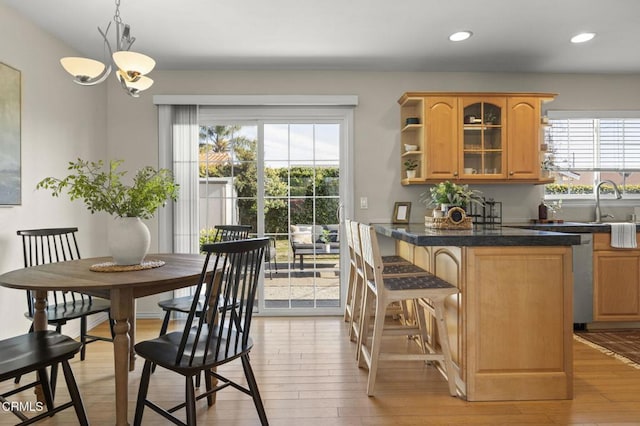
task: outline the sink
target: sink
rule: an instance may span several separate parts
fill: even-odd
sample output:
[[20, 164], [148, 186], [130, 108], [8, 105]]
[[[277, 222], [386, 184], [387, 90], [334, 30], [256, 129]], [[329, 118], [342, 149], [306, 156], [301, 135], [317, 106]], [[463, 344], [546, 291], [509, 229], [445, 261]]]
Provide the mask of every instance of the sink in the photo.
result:
[[609, 225], [613, 223], [635, 223], [637, 222], [625, 221], [603, 221], [601, 222], [588, 222], [588, 224], [595, 225]]

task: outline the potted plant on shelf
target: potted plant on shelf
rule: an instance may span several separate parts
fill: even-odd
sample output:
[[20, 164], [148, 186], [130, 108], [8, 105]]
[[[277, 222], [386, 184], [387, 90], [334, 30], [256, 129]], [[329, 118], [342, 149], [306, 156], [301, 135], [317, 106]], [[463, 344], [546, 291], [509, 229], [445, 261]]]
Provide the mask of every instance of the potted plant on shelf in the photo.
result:
[[410, 178], [415, 178], [416, 174], [416, 170], [418, 166], [418, 164], [417, 160], [413, 159], [407, 159], [403, 164], [405, 168], [407, 178], [412, 179]]
[[102, 211], [113, 215], [115, 223], [109, 228], [109, 249], [116, 265], [127, 265], [140, 264], [149, 249], [150, 235], [148, 228], [140, 219], [151, 219], [158, 208], [165, 204], [167, 200], [177, 200], [179, 186], [174, 181], [171, 171], [167, 169], [155, 169], [149, 166], [138, 170], [131, 185], [125, 185], [121, 180], [126, 172], [117, 170], [123, 160], [112, 160], [105, 172], [103, 161], [89, 162], [78, 159], [67, 166], [72, 173], [62, 179], [48, 177], [40, 181], [35, 188], [50, 189], [54, 197], [59, 196], [63, 191], [67, 192], [71, 200], [82, 199], [91, 213]]
[[487, 111], [484, 115], [484, 123], [490, 125], [496, 124], [498, 119], [498, 117], [495, 112], [491, 111]]

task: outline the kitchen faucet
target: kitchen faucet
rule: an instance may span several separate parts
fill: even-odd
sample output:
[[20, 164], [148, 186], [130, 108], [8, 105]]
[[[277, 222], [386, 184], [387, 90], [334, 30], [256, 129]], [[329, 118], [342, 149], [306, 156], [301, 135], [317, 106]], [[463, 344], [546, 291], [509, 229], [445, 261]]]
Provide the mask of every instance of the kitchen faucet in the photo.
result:
[[603, 217], [609, 217], [613, 218], [613, 215], [609, 214], [602, 215], [600, 207], [600, 191], [601, 187], [604, 183], [608, 183], [612, 185], [616, 198], [617, 199], [621, 199], [622, 197], [619, 190], [617, 186], [613, 181], [609, 180], [601, 180], [596, 186], [596, 193], [595, 216], [595, 223], [601, 223]]

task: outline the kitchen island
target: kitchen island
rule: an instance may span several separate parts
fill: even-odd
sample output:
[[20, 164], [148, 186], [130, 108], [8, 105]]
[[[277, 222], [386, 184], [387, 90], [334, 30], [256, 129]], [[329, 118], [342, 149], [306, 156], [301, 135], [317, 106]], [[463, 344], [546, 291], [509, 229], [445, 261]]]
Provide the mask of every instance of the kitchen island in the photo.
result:
[[423, 224], [373, 224], [377, 233], [394, 239], [397, 254], [457, 286], [461, 292], [447, 301], [446, 317], [454, 360], [458, 366], [461, 382], [457, 384], [461, 395], [469, 401], [568, 399], [573, 398], [572, 246], [580, 243], [580, 236], [572, 234], [502, 227], [493, 229], [475, 228], [471, 230], [438, 230], [426, 228]]

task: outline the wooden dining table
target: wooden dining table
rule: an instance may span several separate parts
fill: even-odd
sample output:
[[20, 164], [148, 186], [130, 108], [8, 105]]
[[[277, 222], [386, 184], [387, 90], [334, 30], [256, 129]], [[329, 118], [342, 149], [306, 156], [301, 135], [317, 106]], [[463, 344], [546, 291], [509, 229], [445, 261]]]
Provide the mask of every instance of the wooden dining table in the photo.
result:
[[197, 284], [204, 264], [204, 257], [197, 254], [150, 254], [144, 259], [152, 264], [152, 261], [165, 262], [162, 266], [140, 270], [113, 272], [97, 272], [89, 269], [93, 266], [111, 262], [111, 257], [100, 257], [53, 263], [15, 270], [0, 275], [0, 285], [10, 288], [34, 291], [36, 300], [34, 317], [33, 321], [35, 330], [45, 330], [47, 326], [45, 311], [47, 291], [62, 290], [71, 290], [111, 300], [111, 315], [114, 321], [114, 361], [116, 425], [128, 425], [128, 373], [134, 369], [135, 358], [133, 348], [135, 341], [135, 299]]

